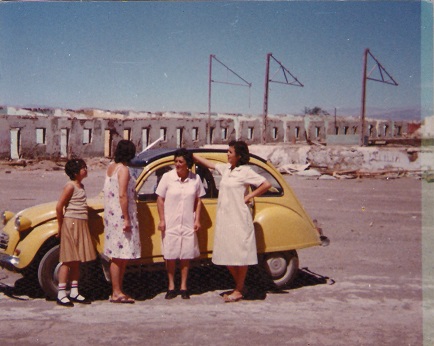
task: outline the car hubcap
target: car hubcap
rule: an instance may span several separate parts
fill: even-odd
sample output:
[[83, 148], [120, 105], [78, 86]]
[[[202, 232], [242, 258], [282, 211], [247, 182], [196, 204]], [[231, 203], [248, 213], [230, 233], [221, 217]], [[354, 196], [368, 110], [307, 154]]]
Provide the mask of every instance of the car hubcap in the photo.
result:
[[285, 258], [281, 257], [272, 257], [267, 259], [267, 263], [270, 273], [273, 277], [278, 277], [282, 276], [285, 272], [287, 267], [287, 264]]

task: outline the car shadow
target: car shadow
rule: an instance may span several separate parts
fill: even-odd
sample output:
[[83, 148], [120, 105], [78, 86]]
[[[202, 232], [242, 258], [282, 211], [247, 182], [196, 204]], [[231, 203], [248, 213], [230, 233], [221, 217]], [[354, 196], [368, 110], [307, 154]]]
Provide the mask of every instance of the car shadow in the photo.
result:
[[[320, 285], [330, 285], [336, 282], [326, 276], [321, 275], [310, 270], [306, 267], [299, 269], [296, 278], [290, 283], [278, 289], [262, 267], [262, 266], [250, 266], [245, 283], [244, 300], [266, 300], [267, 293], [274, 294], [287, 294], [290, 290], [299, 289], [304, 287]], [[192, 296], [199, 295], [212, 291], [222, 291], [221, 295], [229, 292], [234, 285], [232, 277], [225, 267], [209, 264], [192, 267], [189, 274], [189, 291]], [[165, 270], [144, 271], [137, 270], [133, 272], [126, 272], [124, 280], [124, 291], [138, 301], [143, 301], [152, 299], [158, 295], [167, 291], [167, 276]], [[95, 301], [108, 300], [111, 293], [111, 285], [105, 280], [102, 270], [91, 265], [83, 268], [82, 275], [85, 279], [81, 280], [80, 291], [83, 295]], [[22, 300], [41, 298], [49, 300], [55, 300], [51, 297], [46, 297], [39, 285], [36, 277], [24, 277], [17, 280], [12, 287], [0, 282], [0, 292], [13, 299]], [[176, 270], [175, 281], [179, 288], [180, 272]]]

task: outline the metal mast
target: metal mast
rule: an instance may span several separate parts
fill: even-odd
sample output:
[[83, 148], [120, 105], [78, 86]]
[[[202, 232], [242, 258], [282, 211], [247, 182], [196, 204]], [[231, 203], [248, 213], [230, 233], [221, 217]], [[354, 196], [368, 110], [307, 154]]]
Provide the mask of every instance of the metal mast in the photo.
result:
[[[267, 122], [268, 110], [269, 88], [269, 83], [272, 82], [281, 84], [292, 85], [301, 87], [305, 86], [284, 66], [283, 66], [281, 62], [274, 58], [271, 52], [267, 54], [266, 63], [265, 84], [263, 112], [262, 127], [263, 127], [262, 132], [261, 143], [264, 144], [266, 143], [267, 133]], [[270, 62], [271, 58], [279, 65], [277, 72], [270, 78]], [[282, 72], [285, 80], [284, 82], [282, 81], [273, 80], [274, 75], [275, 75], [280, 71]], [[292, 77], [292, 82], [288, 78], [288, 74]]]
[[[212, 83], [216, 83], [233, 85], [240, 86], [245, 86], [249, 87], [249, 96], [250, 94], [250, 89], [253, 84], [247, 81], [234, 71], [219, 60], [217, 59], [215, 55], [211, 54], [209, 58], [209, 81], [208, 104], [208, 112], [207, 135], [207, 143], [211, 145], [211, 105]], [[213, 80], [212, 77], [212, 64], [213, 60], [217, 61], [220, 64], [228, 71], [239, 79], [245, 83], [233, 83], [233, 82]], [[249, 97], [249, 106], [250, 104], [250, 95]]]
[[[360, 126], [360, 138], [359, 143], [361, 147], [367, 145], [367, 135], [365, 134], [366, 130], [366, 123], [365, 119], [366, 109], [366, 94], [367, 80], [371, 80], [391, 85], [398, 86], [398, 84], [393, 78], [385, 69], [377, 59], [373, 56], [368, 48], [364, 50], [363, 66], [362, 89], [362, 97], [361, 101], [362, 103], [361, 107]], [[375, 61], [375, 65], [368, 74], [367, 70], [368, 55]], [[371, 77], [371, 73], [375, 70], [379, 71], [380, 77], [376, 78]], [[386, 76], [389, 79], [385, 79]]]

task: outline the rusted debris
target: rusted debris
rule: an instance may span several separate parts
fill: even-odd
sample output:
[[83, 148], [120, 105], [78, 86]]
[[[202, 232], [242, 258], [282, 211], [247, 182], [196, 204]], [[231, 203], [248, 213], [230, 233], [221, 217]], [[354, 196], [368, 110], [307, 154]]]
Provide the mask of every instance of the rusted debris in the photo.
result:
[[27, 166], [27, 162], [23, 160], [19, 160], [19, 161], [8, 162], [7, 164], [10, 166], [16, 166], [25, 167]]

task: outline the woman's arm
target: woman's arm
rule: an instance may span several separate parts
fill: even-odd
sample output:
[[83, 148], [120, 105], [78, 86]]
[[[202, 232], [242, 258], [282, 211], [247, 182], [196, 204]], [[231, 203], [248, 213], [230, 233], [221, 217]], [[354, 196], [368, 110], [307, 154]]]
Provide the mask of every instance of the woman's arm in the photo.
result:
[[249, 203], [252, 198], [257, 197], [261, 195], [267, 191], [272, 185], [271, 184], [268, 180], [265, 180], [259, 187], [247, 195], [245, 197], [245, 203]]
[[210, 169], [215, 169], [215, 163], [208, 160], [202, 157], [197, 155], [198, 154], [193, 154], [193, 158], [194, 162], [202, 166], [206, 167]]
[[157, 202], [157, 208], [159, 216], [159, 220], [158, 229], [163, 232], [164, 232], [166, 228], [165, 221], [164, 206], [165, 200], [163, 197], [159, 196], [158, 195]]
[[194, 231], [196, 232], [200, 230], [201, 226], [200, 222], [200, 218], [202, 206], [202, 202], [200, 198], [196, 198], [195, 201], [195, 214], [194, 227]]
[[124, 219], [123, 232], [131, 232], [131, 222], [129, 214], [128, 205], [128, 185], [130, 177], [128, 167], [121, 165], [118, 175], [119, 189], [119, 200], [123, 218]]
[[74, 190], [74, 188], [72, 184], [66, 184], [57, 203], [56, 208], [56, 214], [58, 225], [58, 237], [60, 236], [64, 215], [64, 209], [65, 207], [69, 202], [73, 194]]

